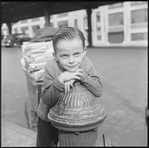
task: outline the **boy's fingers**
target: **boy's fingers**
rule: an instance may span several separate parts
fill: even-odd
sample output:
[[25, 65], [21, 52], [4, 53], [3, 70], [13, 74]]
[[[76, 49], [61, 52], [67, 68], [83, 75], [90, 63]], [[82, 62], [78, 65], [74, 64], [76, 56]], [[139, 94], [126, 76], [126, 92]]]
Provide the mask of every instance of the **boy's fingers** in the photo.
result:
[[66, 94], [66, 81], [64, 84], [64, 89]]
[[72, 88], [73, 86], [74, 80], [69, 81], [72, 82], [70, 84]]
[[67, 83], [66, 81], [64, 85], [65, 89], [65, 93], [67, 93]]
[[74, 76], [74, 79], [76, 79], [80, 80], [80, 77], [78, 76]]
[[67, 92], [71, 91], [70, 90], [70, 81], [68, 81], [67, 86]]
[[65, 93], [69, 92], [70, 90], [71, 81], [67, 81], [69, 82], [65, 82]]
[[81, 72], [81, 74], [77, 74], [77, 75], [79, 78], [84, 76], [83, 75]]
[[73, 87], [73, 82], [74, 84], [75, 79], [72, 79], [72, 80], [65, 82], [65, 93], [69, 92], [71, 87]]

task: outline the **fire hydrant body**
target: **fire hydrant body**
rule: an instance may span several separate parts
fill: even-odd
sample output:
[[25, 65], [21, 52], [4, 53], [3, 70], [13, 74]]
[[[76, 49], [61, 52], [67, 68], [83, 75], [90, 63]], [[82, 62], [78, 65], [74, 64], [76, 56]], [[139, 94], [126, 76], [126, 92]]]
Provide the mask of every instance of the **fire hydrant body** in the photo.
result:
[[72, 147], [70, 146], [95, 146], [97, 141], [98, 135], [98, 130], [96, 129], [94, 130], [87, 131], [77, 132], [71, 132], [67, 131], [59, 130], [59, 146], [62, 147], [60, 146], [65, 147], [63, 146], [67, 147], [66, 146]]
[[49, 120], [51, 120], [52, 125], [59, 129], [59, 146], [92, 146], [96, 145], [96, 142], [98, 138], [98, 128], [103, 122], [106, 117], [106, 113], [104, 111], [103, 107], [99, 104], [99, 100], [89, 91], [82, 85], [81, 84], [77, 82], [74, 86], [70, 91], [69, 93], [66, 93], [62, 96], [59, 99], [54, 107], [50, 109], [48, 116]]

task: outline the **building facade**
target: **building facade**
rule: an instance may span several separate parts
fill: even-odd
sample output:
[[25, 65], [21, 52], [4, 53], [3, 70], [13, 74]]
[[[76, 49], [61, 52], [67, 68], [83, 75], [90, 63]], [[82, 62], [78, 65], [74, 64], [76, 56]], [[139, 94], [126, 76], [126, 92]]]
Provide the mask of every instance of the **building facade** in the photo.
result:
[[97, 9], [93, 11], [92, 17], [93, 39], [93, 45], [97, 46], [102, 45], [110, 44], [121, 45], [147, 45], [148, 39], [148, 2], [142, 1], [133, 1], [131, 2], [117, 3], [117, 4], [100, 7]]
[[[124, 45], [143, 45], [147, 46], [148, 40], [148, 2], [146, 1], [127, 1], [129, 2], [118, 3], [111, 5], [107, 5], [99, 7], [96, 9], [92, 10], [92, 40], [93, 46]], [[84, 33], [87, 40], [86, 41], [86, 45], [88, 45], [87, 32], [88, 28], [87, 23], [87, 15], [85, 10], [80, 10], [76, 11], [72, 11], [67, 13], [63, 13], [50, 16], [50, 22], [52, 27], [53, 27], [59, 28], [63, 26], [68, 26], [77, 27]], [[12, 33], [24, 33], [28, 34], [29, 37], [33, 37], [35, 33], [38, 29], [43, 28], [45, 25], [45, 20], [44, 16], [42, 17], [25, 20], [20, 21], [12, 26]], [[7, 31], [8, 30], [4, 26], [2, 31], [6, 30], [5, 31], [5, 35]]]

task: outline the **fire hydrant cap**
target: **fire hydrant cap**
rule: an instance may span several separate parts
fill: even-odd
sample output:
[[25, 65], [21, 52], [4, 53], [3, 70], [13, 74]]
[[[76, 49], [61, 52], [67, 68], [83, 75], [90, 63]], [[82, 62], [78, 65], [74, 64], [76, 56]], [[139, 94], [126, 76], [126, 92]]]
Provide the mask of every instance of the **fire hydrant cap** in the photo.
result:
[[74, 86], [70, 91], [71, 92], [66, 93], [61, 97], [59, 99], [55, 105], [55, 106], [50, 109], [48, 116], [49, 119], [53, 125], [54, 126], [59, 129], [70, 131], [82, 131], [96, 128], [97, 127], [101, 124], [102, 124], [104, 120], [106, 117], [106, 112], [105, 114], [104, 109], [99, 103], [99, 98], [96, 97], [82, 85], [81, 84], [77, 82]]

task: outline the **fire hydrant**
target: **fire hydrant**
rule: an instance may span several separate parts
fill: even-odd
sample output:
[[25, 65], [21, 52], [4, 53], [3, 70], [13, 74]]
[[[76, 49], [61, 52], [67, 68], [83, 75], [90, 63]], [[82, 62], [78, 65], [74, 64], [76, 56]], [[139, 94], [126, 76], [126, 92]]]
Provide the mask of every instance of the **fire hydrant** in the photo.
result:
[[52, 125], [58, 128], [59, 134], [59, 146], [95, 146], [98, 138], [98, 128], [104, 121], [106, 117], [106, 114], [103, 107], [99, 104], [99, 99], [96, 97], [82, 85], [78, 82], [76, 83], [75, 83], [73, 88], [69, 92], [62, 95], [57, 102], [54, 107], [50, 109], [48, 116], [49, 120], [51, 121]]

